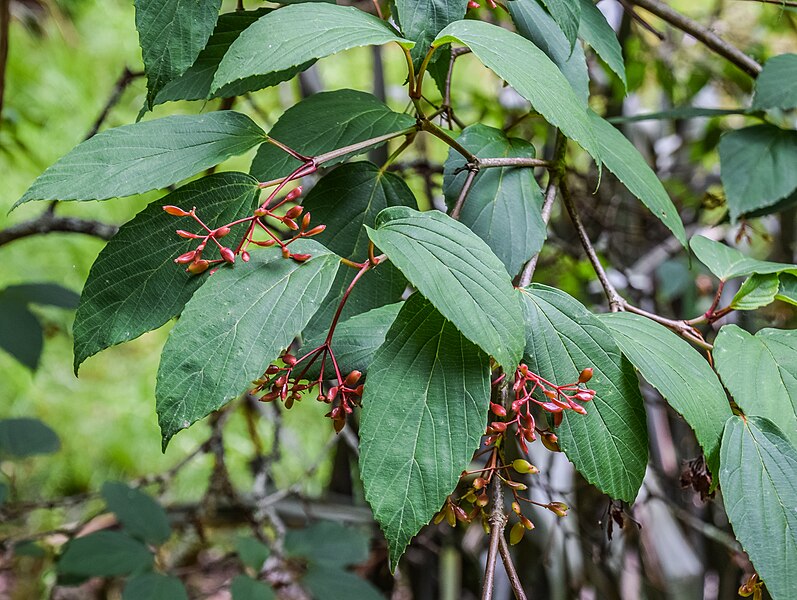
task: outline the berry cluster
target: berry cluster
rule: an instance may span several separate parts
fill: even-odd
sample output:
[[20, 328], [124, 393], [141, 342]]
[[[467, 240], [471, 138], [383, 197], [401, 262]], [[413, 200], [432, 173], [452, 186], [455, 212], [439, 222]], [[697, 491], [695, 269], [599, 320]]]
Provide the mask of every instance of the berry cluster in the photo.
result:
[[[175, 259], [175, 263], [188, 265], [186, 270], [193, 274], [199, 274], [218, 264], [235, 262], [236, 256], [240, 255], [243, 261], [248, 262], [251, 257], [247, 249], [251, 245], [266, 247], [277, 245], [281, 247], [283, 256], [298, 262], [304, 262], [310, 258], [310, 254], [289, 252], [288, 245], [298, 239], [315, 236], [325, 230], [325, 225], [311, 226], [311, 213], [303, 213], [303, 207], [299, 205], [293, 206], [282, 215], [273, 212], [284, 204], [296, 201], [302, 193], [301, 185], [294, 189], [272, 207], [269, 206], [279, 191], [281, 185], [254, 212], [251, 216], [236, 220], [213, 229], [196, 214], [196, 209], [186, 210], [176, 206], [168, 205], [163, 207], [164, 211], [176, 217], [191, 217], [204, 231], [199, 234], [182, 229], [176, 230], [177, 236], [200, 241], [194, 250], [184, 253]], [[232, 227], [247, 223], [247, 231], [234, 250], [218, 241], [230, 234]], [[290, 239], [282, 240], [267, 224], [268, 219], [280, 223], [295, 234]], [[203, 259], [203, 252], [210, 241], [218, 247], [221, 258], [213, 260]], [[266, 233], [269, 239], [261, 241], [253, 238], [258, 229]]]

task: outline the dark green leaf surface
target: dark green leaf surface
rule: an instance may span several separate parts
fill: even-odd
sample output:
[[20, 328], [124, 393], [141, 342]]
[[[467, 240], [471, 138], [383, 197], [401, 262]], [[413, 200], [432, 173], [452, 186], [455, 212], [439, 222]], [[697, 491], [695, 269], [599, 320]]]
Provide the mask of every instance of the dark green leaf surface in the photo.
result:
[[352, 7], [345, 7], [321, 3], [289, 5], [266, 15], [245, 30], [231, 46], [222, 60], [214, 78], [212, 92], [241, 79], [281, 72], [304, 63], [356, 47], [397, 42], [409, 48], [413, 43], [400, 37], [383, 21], [374, 16]]
[[40, 175], [16, 205], [33, 200], [100, 200], [133, 195], [174, 184], [220, 163], [230, 157], [241, 154], [265, 141], [265, 134], [248, 116], [232, 111], [217, 111], [205, 114], [171, 116], [103, 131], [80, 144]]
[[385, 600], [385, 598], [374, 585], [351, 572], [332, 567], [315, 565], [311, 565], [301, 580], [301, 585], [312, 594], [313, 600], [339, 600], [343, 599], [360, 600]]
[[283, 257], [278, 247], [252, 253], [250, 263], [238, 261], [235, 266], [222, 268], [212, 276], [212, 284], [201, 287], [186, 305], [179, 321], [170, 334], [161, 358], [156, 389], [156, 406], [165, 447], [173, 435], [226, 404], [246, 389], [304, 328], [328, 292], [338, 270], [339, 258], [321, 245], [310, 240], [301, 240], [291, 246], [291, 251], [310, 253], [313, 257], [301, 264]]
[[376, 245], [422, 294], [469, 339], [475, 343], [509, 371], [519, 363], [524, 345], [519, 300], [503, 265], [487, 245], [468, 228], [439, 211], [419, 212], [403, 207], [385, 209], [377, 218], [376, 231], [369, 228], [368, 233]]
[[36, 455], [54, 453], [60, 449], [60, 442], [56, 433], [42, 421], [32, 418], [12, 418], [0, 420], [0, 457], [23, 458]]
[[773, 423], [764, 418], [735, 416], [727, 421], [722, 443], [720, 478], [725, 508], [735, 533], [774, 600], [790, 600], [797, 588], [797, 481], [797, 450]]
[[617, 124], [650, 120], [685, 120], [697, 118], [708, 118], [732, 115], [745, 114], [751, 111], [745, 108], [731, 109], [718, 109], [686, 106], [682, 106], [670, 110], [645, 113], [629, 116], [618, 116], [608, 119], [609, 122]]
[[271, 587], [263, 582], [257, 581], [245, 575], [238, 575], [233, 580], [230, 589], [233, 600], [271, 600], [276, 598]]
[[529, 100], [535, 109], [549, 122], [562, 130], [565, 135], [580, 144], [600, 164], [601, 158], [597, 139], [593, 131], [585, 108], [560, 70], [541, 49], [519, 35], [498, 26], [481, 21], [466, 20], [453, 23], [442, 31], [434, 43], [437, 47], [445, 43], [460, 42], [468, 46], [482, 63], [504, 79], [522, 96]]
[[323, 521], [302, 529], [291, 530], [287, 533], [285, 541], [285, 552], [287, 556], [301, 558], [312, 563], [333, 567], [342, 567], [358, 564], [367, 560], [369, 555], [369, 537], [358, 529], [328, 521]]
[[774, 108], [791, 109], [797, 107], [797, 54], [782, 54], [771, 58], [766, 62], [762, 71], [756, 79], [755, 88], [755, 93], [752, 104], [754, 109], [770, 109]]
[[[252, 214], [260, 194], [256, 180], [247, 174], [229, 172], [211, 175], [189, 183], [147, 207], [128, 223], [124, 224], [100, 253], [92, 267], [83, 291], [73, 327], [74, 339], [75, 369], [87, 358], [108, 347], [131, 340], [162, 325], [179, 314], [190, 297], [207, 280], [207, 275], [191, 275], [185, 272], [185, 267], [174, 263], [174, 258], [197, 247], [197, 240], [188, 240], [175, 235], [178, 228], [200, 233], [200, 228], [190, 217], [176, 218], [163, 211], [164, 205], [175, 205], [188, 210], [196, 206], [197, 214], [211, 227], [217, 227]], [[245, 225], [239, 225], [224, 243], [235, 246], [245, 232]], [[205, 252], [206, 258], [215, 259], [219, 257], [218, 249], [211, 242]]]
[[[394, 112], [373, 95], [355, 90], [343, 89], [334, 91], [317, 93], [289, 108], [269, 132], [270, 136], [306, 156], [314, 156], [376, 137], [405, 130], [415, 125], [415, 119], [406, 114]], [[267, 181], [288, 175], [300, 166], [300, 162], [272, 144], [263, 144], [259, 148], [249, 172], [262, 181]], [[337, 163], [347, 158], [343, 156]], [[326, 165], [336, 164], [332, 161]]]
[[10, 286], [1, 291], [0, 294], [3, 298], [13, 298], [21, 303], [30, 304], [38, 304], [69, 309], [73, 309], [77, 308], [79, 301], [79, 295], [72, 291], [57, 284], [41, 283], [36, 283], [32, 284], [23, 284]]
[[[546, 237], [546, 228], [541, 216], [542, 194], [531, 169], [523, 168], [491, 168], [482, 170], [476, 177], [463, 206], [459, 220], [485, 241], [502, 262], [510, 274], [515, 275], [521, 270], [526, 261], [540, 250]], [[479, 157], [515, 157], [531, 158], [535, 157], [534, 145], [518, 138], [509, 138], [500, 130], [480, 124], [464, 129], [457, 141]], [[455, 206], [468, 174], [465, 165], [466, 161], [459, 153], [452, 149], [445, 164], [443, 188], [449, 208]]]
[[565, 293], [545, 285], [533, 284], [522, 291], [527, 340], [525, 361], [532, 370], [548, 380], [560, 385], [576, 381], [582, 368], [591, 367], [595, 370], [588, 386], [596, 391], [595, 399], [586, 406], [587, 416], [565, 411], [562, 423], [557, 432], [562, 450], [586, 479], [611, 497], [631, 502], [635, 499], [646, 470], [648, 452], [646, 420], [637, 378], [631, 363], [622, 356], [608, 329], [580, 303]]
[[716, 475], [719, 468], [719, 448], [725, 421], [731, 416], [729, 403], [717, 376], [703, 357], [687, 342], [671, 331], [647, 318], [626, 312], [599, 315], [599, 319], [608, 327], [621, 351], [641, 374], [691, 426], [704, 452], [711, 472]]
[[580, 27], [581, 11], [581, 3], [573, 0], [541, 0], [569, 42], [571, 50], [575, 45]]
[[221, 97], [230, 97], [265, 88], [290, 79], [299, 72], [306, 70], [311, 65], [312, 61], [284, 71], [264, 76], [247, 78], [224, 87], [211, 94], [211, 86], [220, 62], [230, 46], [246, 28], [272, 9], [258, 9], [250, 11], [236, 11], [220, 15], [215, 29], [207, 44], [191, 67], [182, 75], [166, 84], [155, 98], [155, 105], [170, 101], [185, 100], [200, 100]]
[[590, 0], [580, 0], [581, 8], [581, 17], [579, 25], [579, 35], [617, 75], [626, 88], [627, 83], [624, 60], [621, 46], [614, 31], [596, 5]]
[[797, 276], [790, 273], [781, 273], [779, 277], [780, 285], [776, 298], [782, 301], [795, 305], [797, 305]]
[[652, 213], [663, 222], [684, 247], [687, 246], [685, 230], [677, 210], [657, 176], [634, 145], [615, 127], [593, 112], [589, 111], [592, 127], [599, 140], [601, 157], [605, 165], [627, 188], [635, 196], [644, 203]]
[[797, 444], [797, 330], [762, 329], [754, 336], [735, 325], [725, 325], [720, 331], [714, 343], [715, 367], [725, 385], [738, 405], [747, 416], [761, 416], [776, 422], [792, 443]]
[[137, 575], [128, 580], [122, 594], [122, 600], [188, 600], [188, 595], [182, 583], [178, 578], [156, 573], [148, 573]]
[[238, 537], [235, 542], [235, 548], [237, 553], [243, 564], [258, 573], [262, 570], [265, 562], [270, 555], [270, 551], [269, 547], [253, 537]]
[[[368, 370], [375, 354], [384, 342], [386, 334], [396, 317], [403, 303], [399, 302], [372, 309], [340, 322], [336, 328], [331, 344], [332, 350], [342, 373], [348, 373], [354, 370], [358, 370], [364, 373]], [[308, 351], [320, 346], [324, 342], [326, 335], [326, 331], [319, 331], [314, 338], [305, 340], [303, 347]], [[317, 361], [309, 369], [307, 374], [310, 379], [318, 377], [320, 366]]]
[[367, 500], [389, 543], [391, 569], [394, 570], [409, 541], [432, 518], [455, 487], [460, 474], [467, 466], [485, 430], [490, 391], [489, 357], [471, 343], [420, 294], [414, 294], [404, 305], [375, 358], [365, 384], [360, 431], [360, 471]]
[[44, 341], [44, 334], [37, 318], [28, 308], [26, 304], [18, 299], [6, 295], [4, 290], [0, 295], [0, 348], [7, 352], [23, 365], [33, 371], [37, 368]]
[[164, 85], [183, 74], [193, 63], [210, 38], [218, 18], [222, 0], [135, 0], [136, 22], [147, 80], [149, 108], [153, 107], [153, 100]]
[[536, 0], [511, 0], [507, 3], [511, 15], [519, 33], [538, 47], [557, 65], [569, 82], [577, 96], [586, 107], [589, 94], [589, 78], [585, 55], [581, 46], [573, 46], [553, 19]]
[[745, 256], [739, 250], [702, 236], [693, 236], [690, 241], [690, 248], [698, 259], [716, 276], [722, 281], [754, 274], [785, 273], [797, 274], [797, 265], [756, 260]]
[[464, 18], [467, 8], [468, 0], [395, 0], [396, 16], [401, 28], [402, 33], [406, 38], [416, 42], [411, 52], [416, 71], [438, 33], [448, 25], [453, 22]]
[[780, 288], [780, 280], [777, 274], [763, 274], [765, 275], [754, 274], [744, 282], [730, 303], [731, 308], [738, 310], [754, 310], [770, 304], [775, 300]]
[[58, 572], [71, 575], [110, 577], [130, 574], [146, 570], [152, 566], [154, 557], [144, 544], [121, 532], [109, 531], [98, 531], [70, 541], [58, 562]]
[[0, 481], [0, 507], [5, 503], [8, 496], [9, 488], [4, 482]]
[[109, 510], [113, 512], [129, 534], [134, 537], [152, 545], [159, 545], [165, 542], [171, 535], [171, 529], [167, 515], [163, 508], [151, 497], [138, 489], [132, 488], [123, 483], [113, 482], [106, 482], [102, 488], [102, 496], [106, 503]]
[[728, 132], [721, 136], [719, 147], [722, 182], [724, 186], [731, 218], [735, 220], [746, 213], [772, 205], [789, 195], [797, 189], [797, 171], [794, 167], [797, 162], [797, 131], [781, 129], [771, 125], [758, 125]]

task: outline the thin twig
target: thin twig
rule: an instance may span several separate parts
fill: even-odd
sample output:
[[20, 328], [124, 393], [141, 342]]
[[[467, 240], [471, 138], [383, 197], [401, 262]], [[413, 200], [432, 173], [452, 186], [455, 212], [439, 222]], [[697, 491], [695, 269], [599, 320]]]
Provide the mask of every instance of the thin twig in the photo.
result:
[[0, 246], [4, 245], [19, 239], [35, 235], [57, 232], [80, 233], [93, 236], [108, 241], [118, 230], [118, 226], [107, 224], [92, 220], [88, 220], [72, 217], [61, 217], [55, 216], [48, 210], [37, 218], [14, 225], [0, 231]]
[[96, 135], [100, 128], [107, 118], [113, 108], [119, 101], [123, 93], [130, 84], [136, 79], [141, 77], [145, 74], [140, 71], [135, 72], [126, 67], [116, 82], [108, 99], [94, 123], [84, 139], [88, 139]]
[[460, 218], [461, 212], [469, 192], [473, 184], [479, 169], [473, 168], [468, 171], [467, 177], [460, 192], [459, 196], [450, 214], [452, 218], [457, 220]]
[[507, 518], [504, 511], [502, 483], [500, 477], [495, 476], [492, 479], [490, 486], [492, 505], [491, 513], [489, 518], [490, 526], [490, 541], [487, 559], [482, 595], [482, 600], [492, 600], [497, 559], [500, 543], [500, 539], [504, 534], [504, 528]]
[[499, 158], [478, 158], [478, 164], [479, 168], [494, 168], [517, 167], [535, 168], [537, 167], [550, 168], [555, 164], [549, 161], [543, 159], [520, 157], [501, 157]]
[[755, 79], [761, 73], [762, 67], [758, 62], [737, 48], [720, 37], [708, 28], [676, 11], [659, 0], [628, 0], [629, 2], [646, 10], [657, 16], [674, 27], [690, 35]]
[[516, 600], [527, 600], [527, 597], [523, 588], [512, 558], [509, 549], [505, 536], [501, 535], [499, 539], [499, 550], [503, 563], [511, 584]]

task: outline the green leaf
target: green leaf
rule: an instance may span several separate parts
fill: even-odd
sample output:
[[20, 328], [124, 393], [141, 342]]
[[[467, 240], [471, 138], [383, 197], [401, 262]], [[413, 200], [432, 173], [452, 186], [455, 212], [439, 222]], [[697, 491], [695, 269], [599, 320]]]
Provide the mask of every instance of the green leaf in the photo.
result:
[[719, 468], [719, 448], [725, 421], [732, 415], [725, 392], [716, 375], [704, 357], [687, 342], [671, 331], [647, 318], [629, 313], [599, 314], [599, 319], [608, 327], [621, 351], [641, 374], [691, 426], [704, 453], [711, 472], [716, 475]]
[[416, 43], [411, 52], [416, 71], [438, 33], [448, 25], [453, 22], [464, 18], [467, 8], [468, 0], [395, 0], [396, 17], [403, 35]]
[[214, 274], [210, 285], [202, 286], [186, 305], [163, 350], [156, 386], [156, 406], [165, 447], [176, 433], [221, 407], [244, 391], [293, 340], [303, 329], [329, 290], [339, 267], [339, 258], [321, 245], [310, 240], [301, 240], [290, 247], [292, 251], [312, 254], [312, 258], [303, 263], [283, 258], [279, 246], [253, 253], [250, 262], [223, 268]]
[[400, 37], [383, 21], [374, 16], [354, 8], [315, 3], [287, 6], [265, 15], [244, 31], [232, 45], [222, 60], [214, 79], [212, 87], [213, 92], [235, 81], [254, 76], [262, 76], [283, 71], [304, 63], [356, 47], [396, 42], [410, 48], [414, 43]]
[[719, 147], [721, 167], [721, 177], [725, 190], [731, 218], [734, 221], [746, 213], [772, 205], [789, 195], [797, 188], [797, 171], [794, 167], [797, 162], [797, 131], [781, 129], [771, 125], [758, 125], [724, 133], [721, 137]]
[[60, 449], [60, 443], [57, 433], [40, 420], [32, 418], [11, 418], [0, 420], [0, 455], [15, 458], [24, 458], [36, 455], [54, 453]]
[[531, 370], [550, 381], [560, 385], [576, 381], [583, 368], [592, 367], [595, 372], [588, 386], [596, 391], [595, 399], [586, 406], [587, 416], [565, 411], [562, 423], [557, 432], [562, 450], [586, 479], [611, 497], [631, 502], [635, 499], [646, 470], [648, 451], [645, 413], [636, 375], [630, 362], [623, 357], [606, 326], [577, 301], [565, 293], [545, 285], [533, 284], [522, 291], [527, 336], [525, 361]]
[[386, 600], [383, 594], [371, 583], [352, 573], [334, 567], [311, 565], [301, 580], [301, 585], [310, 592], [314, 600], [339, 600], [344, 599], [369, 600]]
[[220, 15], [215, 29], [207, 44], [191, 67], [181, 76], [167, 83], [155, 98], [154, 105], [176, 100], [198, 100], [222, 97], [232, 97], [265, 88], [290, 79], [300, 72], [310, 67], [314, 60], [284, 71], [263, 76], [246, 78], [224, 87], [211, 94], [211, 86], [220, 62], [231, 45], [247, 27], [272, 10], [270, 9], [258, 9], [250, 11], [236, 11]]
[[360, 530], [334, 522], [323, 521], [302, 529], [295, 529], [288, 532], [285, 539], [285, 552], [287, 556], [302, 558], [312, 563], [333, 567], [343, 567], [362, 563], [366, 561], [369, 555], [369, 537]]
[[797, 54], [782, 54], [771, 58], [766, 62], [762, 71], [755, 80], [755, 92], [752, 104], [754, 109], [770, 109], [774, 108], [787, 109], [797, 108]]
[[106, 482], [102, 488], [102, 495], [108, 507], [116, 516], [127, 532], [132, 536], [149, 544], [156, 545], [162, 544], [171, 536], [171, 528], [167, 514], [161, 506], [151, 497], [138, 489], [132, 488], [123, 483], [113, 482]]
[[569, 42], [571, 51], [574, 47], [577, 39], [580, 26], [581, 12], [581, 3], [571, 0], [541, 0]]
[[146, 574], [137, 575], [128, 580], [122, 594], [122, 600], [188, 600], [188, 595], [185, 588], [182, 583], [178, 578], [156, 573], [144, 573]]
[[590, 0], [580, 0], [581, 8], [581, 17], [579, 25], [579, 35], [598, 55], [622, 81], [623, 86], [627, 88], [627, 80], [622, 49], [614, 31], [596, 5]]
[[[459, 220], [484, 240], [512, 275], [519, 273], [526, 261], [540, 250], [546, 237], [546, 227], [541, 216], [542, 194], [531, 169], [521, 168], [488, 168], [479, 172], [475, 179], [462, 208]], [[465, 128], [457, 141], [479, 157], [515, 157], [531, 158], [535, 157], [534, 145], [519, 138], [508, 138], [501, 130], [479, 124]], [[466, 160], [459, 153], [452, 149], [445, 164], [443, 188], [448, 206], [454, 208], [467, 177]]]
[[456, 486], [460, 474], [468, 465], [485, 429], [490, 392], [490, 362], [488, 357], [472, 344], [420, 294], [415, 294], [406, 301], [375, 358], [365, 384], [360, 431], [360, 471], [367, 500], [388, 541], [391, 571], [395, 569], [410, 539], [433, 517]]
[[797, 444], [797, 330], [763, 329], [754, 336], [735, 325], [725, 325], [720, 331], [714, 343], [715, 368], [736, 402], [746, 415], [764, 417], [778, 423], [782, 430], [793, 443]]
[[233, 580], [230, 589], [232, 600], [272, 600], [276, 597], [271, 587], [263, 582], [257, 581], [245, 575], [238, 575]]
[[515, 368], [522, 354], [523, 340], [519, 300], [503, 265], [486, 244], [464, 225], [437, 211], [421, 213], [405, 207], [394, 207], [382, 211], [377, 219], [376, 230], [368, 228], [368, 234], [374, 243], [424, 296], [469, 339], [475, 343], [509, 371]]
[[501, 27], [481, 21], [467, 20], [453, 23], [444, 29], [433, 43], [438, 46], [447, 43], [460, 42], [468, 46], [483, 64], [507, 81], [521, 96], [525, 97], [544, 118], [563, 132], [568, 137], [580, 144], [600, 164], [601, 158], [597, 139], [593, 131], [585, 108], [560, 70], [543, 51], [526, 39]]
[[780, 288], [780, 279], [776, 273], [760, 275], [754, 274], [744, 282], [730, 303], [730, 307], [737, 310], [753, 310], [770, 304], [775, 300]]
[[80, 296], [73, 291], [56, 284], [38, 283], [33, 284], [25, 284], [10, 286], [1, 291], [0, 294], [5, 298], [12, 298], [26, 304], [39, 304], [69, 309], [73, 309], [77, 308]]
[[797, 276], [789, 273], [781, 273], [779, 277], [780, 282], [780, 286], [777, 294], [776, 299], [789, 303], [793, 305], [797, 305]]
[[720, 477], [725, 508], [734, 531], [774, 600], [789, 600], [797, 587], [797, 514], [794, 508], [797, 504], [797, 482], [794, 475], [797, 471], [797, 451], [772, 421], [762, 418], [733, 416], [726, 424], [722, 445]]
[[[85, 285], [73, 327], [74, 338], [75, 372], [85, 359], [108, 347], [131, 340], [163, 325], [181, 312], [186, 302], [207, 279], [207, 275], [189, 275], [183, 267], [174, 263], [175, 258], [196, 248], [198, 240], [187, 240], [176, 235], [175, 231], [182, 228], [198, 232], [198, 226], [189, 218], [176, 218], [163, 211], [165, 205], [176, 205], [188, 210], [195, 206], [198, 214], [210, 227], [217, 227], [252, 214], [257, 205], [260, 193], [256, 180], [247, 174], [230, 172], [214, 174], [191, 182], [151, 204], [130, 221], [123, 225], [100, 253], [92, 267]], [[244, 234], [244, 226], [238, 226], [225, 243], [235, 246]], [[219, 258], [219, 251], [210, 243], [204, 254], [210, 259]]]
[[205, 0], [198, 2], [186, 2], [179, 0], [135, 0], [136, 22], [147, 80], [148, 94], [148, 107], [152, 108], [154, 99], [165, 84], [181, 75], [192, 65], [210, 37], [218, 18], [222, 0]]
[[[269, 132], [270, 136], [306, 156], [314, 156], [377, 137], [402, 131], [415, 125], [415, 119], [406, 114], [394, 112], [373, 95], [355, 90], [343, 89], [334, 91], [317, 93], [289, 108]], [[286, 176], [300, 166], [300, 162], [272, 144], [262, 144], [254, 158], [250, 172], [262, 182]], [[331, 161], [324, 164], [331, 165], [343, 161], [348, 157], [342, 157], [337, 161]], [[375, 144], [372, 148], [382, 144]]]
[[147, 570], [152, 566], [154, 557], [144, 544], [121, 532], [109, 531], [99, 531], [71, 540], [68, 544], [57, 565], [58, 571], [64, 574], [94, 577], [111, 577], [131, 574]]
[[248, 116], [232, 111], [217, 111], [205, 114], [173, 116], [124, 126], [104, 131], [83, 142], [45, 171], [33, 184], [15, 206], [33, 200], [99, 200], [133, 195], [174, 184], [218, 164], [232, 156], [238, 155], [265, 141], [265, 134]]
[[615, 127], [590, 110], [590, 116], [593, 129], [599, 140], [601, 157], [605, 165], [626, 187], [630, 192], [645, 204], [652, 213], [663, 222], [683, 246], [687, 246], [685, 229], [676, 208], [670, 199], [661, 182], [634, 145]]
[[[312, 214], [314, 222], [327, 224], [326, 230], [313, 238], [340, 256], [359, 262], [367, 260], [369, 239], [364, 226], [373, 226], [380, 211], [391, 206], [406, 206], [417, 209], [417, 201], [404, 180], [392, 173], [381, 172], [379, 168], [367, 161], [342, 165], [319, 180], [304, 200], [303, 207]], [[341, 314], [343, 319], [399, 300], [406, 287], [406, 278], [389, 262], [369, 272], [357, 283]], [[341, 269], [324, 303], [308, 325], [305, 336], [323, 341], [342, 297], [356, 274], [354, 269]]]
[[0, 508], [5, 503], [8, 497], [9, 493], [9, 488], [4, 482], [0, 481]]
[[238, 537], [235, 542], [236, 551], [243, 564], [258, 573], [262, 570], [264, 564], [270, 555], [270, 551], [269, 547], [253, 537]]
[[797, 265], [756, 260], [745, 256], [738, 250], [721, 243], [702, 236], [693, 236], [690, 241], [690, 248], [698, 259], [716, 276], [723, 281], [753, 274], [785, 273], [797, 274]]
[[510, 13], [519, 33], [538, 47], [555, 63], [569, 82], [577, 96], [586, 107], [589, 94], [589, 78], [585, 56], [582, 48], [571, 44], [555, 21], [542, 7], [536, 0], [509, 0], [508, 5]]
[[[354, 370], [358, 370], [364, 373], [368, 370], [375, 354], [384, 342], [386, 334], [398, 314], [403, 303], [399, 302], [372, 309], [340, 322], [336, 328], [331, 343], [331, 347], [337, 362], [342, 373], [348, 373]], [[302, 346], [309, 350], [318, 347], [325, 341], [326, 331], [319, 331], [314, 338], [305, 341]], [[317, 361], [309, 369], [307, 374], [308, 378], [316, 378], [319, 374], [320, 366]]]

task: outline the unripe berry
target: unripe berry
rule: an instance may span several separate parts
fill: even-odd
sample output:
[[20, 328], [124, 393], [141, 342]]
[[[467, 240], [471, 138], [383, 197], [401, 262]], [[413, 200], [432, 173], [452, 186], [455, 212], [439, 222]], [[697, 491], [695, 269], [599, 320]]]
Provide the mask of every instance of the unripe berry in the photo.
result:
[[199, 260], [194, 262], [193, 262], [188, 266], [187, 271], [192, 274], [197, 274], [201, 273], [205, 271], [209, 268], [210, 264], [207, 260]]
[[494, 432], [498, 432], [498, 433], [506, 431], [507, 425], [506, 423], [502, 422], [496, 422], [498, 421], [490, 423], [490, 427], [493, 431]]
[[294, 254], [290, 255], [290, 259], [291, 258], [297, 262], [304, 262], [311, 258], [311, 254]]
[[565, 517], [569, 508], [567, 505], [561, 502], [550, 502], [546, 507], [549, 511], [553, 512], [556, 516], [561, 517]]
[[519, 473], [526, 474], [535, 474], [539, 473], [539, 469], [527, 461], [523, 459], [515, 459], [512, 464], [514, 470]]
[[197, 252], [195, 251], [191, 251], [177, 257], [174, 262], [178, 264], [186, 264], [194, 260], [196, 256]]
[[522, 515], [519, 516], [520, 522], [520, 523], [526, 530], [530, 530], [534, 529], [535, 526], [533, 524], [529, 519]]
[[553, 452], [562, 452], [558, 444], [558, 439], [556, 435], [550, 432], [543, 432], [541, 436], [543, 445], [549, 450]]
[[221, 257], [227, 262], [231, 264], [235, 263], [235, 254], [230, 248], [226, 247], [222, 247], [220, 250]]
[[492, 412], [496, 415], [500, 417], [506, 417], [507, 413], [506, 409], [502, 406], [498, 404], [494, 403], [490, 403], [490, 408]]
[[519, 543], [522, 539], [525, 533], [526, 529], [522, 523], [518, 522], [513, 525], [510, 532], [509, 541], [511, 545], [515, 545]]
[[306, 231], [304, 235], [307, 237], [311, 237], [317, 235], [321, 233], [326, 229], [326, 225], [322, 224], [317, 226], [316, 226], [311, 229], [308, 231]]
[[213, 232], [213, 236], [217, 238], [221, 238], [226, 236], [227, 235], [231, 232], [231, 228], [227, 226], [224, 226], [217, 229]]
[[162, 208], [169, 215], [181, 217], [190, 215], [190, 213], [176, 206], [171, 205], [167, 205]]
[[580, 374], [578, 379], [578, 383], [585, 383], [589, 381], [593, 376], [593, 368], [589, 367], [582, 370]]
[[302, 186], [298, 186], [292, 190], [286, 195], [284, 200], [287, 202], [291, 202], [298, 198], [302, 194], [303, 190]]
[[481, 477], [477, 477], [473, 482], [473, 488], [477, 490], [481, 490], [485, 487], [487, 483], [485, 479]]
[[294, 206], [286, 212], [286, 217], [291, 219], [295, 219], [296, 218], [301, 214], [303, 210], [303, 206]]
[[294, 231], [298, 230], [299, 229], [299, 225], [292, 219], [287, 217], [283, 217], [282, 221], [288, 228]]
[[244, 251], [241, 253], [241, 257], [244, 262], [249, 262], [251, 257], [250, 253], [248, 251]]
[[354, 370], [348, 374], [344, 381], [344, 386], [350, 388], [356, 384], [360, 379], [362, 374], [359, 370]]
[[189, 239], [196, 239], [201, 237], [203, 237], [196, 234], [189, 232], [185, 230], [176, 230], [177, 235], [184, 238]]
[[488, 495], [484, 492], [481, 493], [476, 499], [476, 500], [475, 504], [480, 507], [486, 507], [489, 501]]
[[512, 505], [512, 509], [515, 514], [521, 514], [521, 508], [518, 502], [517, 501], [513, 501], [511, 507]]

